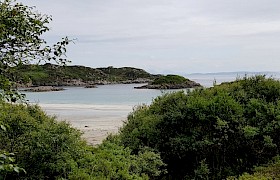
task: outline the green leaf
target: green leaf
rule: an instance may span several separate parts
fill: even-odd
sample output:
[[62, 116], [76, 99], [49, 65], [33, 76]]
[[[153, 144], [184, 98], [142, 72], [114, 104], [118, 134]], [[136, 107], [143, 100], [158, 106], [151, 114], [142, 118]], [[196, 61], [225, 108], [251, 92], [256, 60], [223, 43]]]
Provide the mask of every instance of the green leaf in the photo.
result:
[[5, 131], [6, 131], [6, 127], [4, 125], [0, 125], [1, 129]]
[[20, 172], [21, 168], [17, 167], [14, 167], [14, 171], [18, 173]]

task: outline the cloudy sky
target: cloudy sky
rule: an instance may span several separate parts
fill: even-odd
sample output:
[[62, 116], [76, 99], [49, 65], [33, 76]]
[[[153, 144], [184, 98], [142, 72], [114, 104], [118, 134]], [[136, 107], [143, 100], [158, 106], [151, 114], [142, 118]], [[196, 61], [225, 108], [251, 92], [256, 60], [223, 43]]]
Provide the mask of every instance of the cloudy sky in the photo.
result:
[[244, 71], [280, 71], [280, 0], [274, 0], [84, 0], [80, 1], [74, 0], [21, 0], [26, 4], [34, 6], [42, 13], [52, 15], [53, 19], [50, 25], [51, 29], [44, 37], [50, 42], [54, 42], [65, 36], [77, 39], [68, 49], [68, 56], [73, 65], [83, 65], [93, 67], [103, 67], [112, 66], [116, 67], [129, 66], [142, 68], [152, 73], [176, 73], [181, 74], [215, 72]]

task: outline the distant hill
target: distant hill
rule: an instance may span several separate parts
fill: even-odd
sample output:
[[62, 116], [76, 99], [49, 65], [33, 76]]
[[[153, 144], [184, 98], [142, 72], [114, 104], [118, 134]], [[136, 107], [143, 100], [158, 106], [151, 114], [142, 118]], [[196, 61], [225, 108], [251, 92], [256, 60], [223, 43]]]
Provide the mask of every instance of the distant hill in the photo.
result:
[[240, 75], [242, 76], [249, 75], [247, 76], [254, 75], [260, 75], [275, 76], [280, 75], [280, 72], [266, 71], [255, 72], [251, 71], [252, 72], [248, 71], [234, 71], [232, 72], [221, 72], [205, 73], [198, 73], [186, 74], [186, 76], [195, 75], [232, 75], [236, 76]]
[[228, 82], [245, 77], [245, 76], [249, 77], [257, 75], [266, 75], [266, 77], [271, 77], [275, 79], [280, 79], [280, 73], [278, 72], [263, 71], [261, 72], [251, 72], [239, 71], [237, 72], [225, 72], [207, 73], [201, 73], [185, 74], [186, 77], [199, 83], [205, 87], [212, 87], [214, 82], [215, 82], [216, 85], [220, 84], [223, 82]]
[[141, 69], [130, 67], [115, 68], [111, 66], [104, 68], [93, 68], [82, 66], [61, 66], [47, 63], [43, 65], [25, 65], [15, 68], [17, 80], [20, 84], [27, 83], [31, 86], [82, 86], [90, 84], [103, 84], [126, 83], [145, 83], [150, 82], [160, 75], [153, 75]]

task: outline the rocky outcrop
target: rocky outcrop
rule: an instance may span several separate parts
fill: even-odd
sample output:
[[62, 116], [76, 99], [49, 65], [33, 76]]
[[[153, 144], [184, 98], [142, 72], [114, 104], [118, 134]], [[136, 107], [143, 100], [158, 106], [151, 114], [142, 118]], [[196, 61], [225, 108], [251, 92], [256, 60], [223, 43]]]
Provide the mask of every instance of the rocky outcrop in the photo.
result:
[[189, 81], [191, 80], [188, 81], [184, 83], [178, 84], [148, 84], [143, 86], [137, 87], [133, 87], [136, 89], [181, 89], [192, 88], [201, 87], [201, 85], [200, 84], [193, 81]]
[[97, 88], [97, 86], [95, 85], [89, 84], [91, 85], [86, 85], [85, 88]]
[[151, 79], [141, 78], [137, 78], [139, 79], [131, 80], [121, 81], [121, 84], [136, 84], [145, 83], [149, 83], [153, 81]]
[[89, 83], [83, 81], [82, 79], [67, 79], [58, 83], [62, 86], [85, 86]]
[[60, 91], [65, 90], [64, 88], [51, 86], [37, 86], [39, 87], [34, 87], [26, 89], [22, 90], [24, 91], [33, 92], [41, 92], [56, 91]]

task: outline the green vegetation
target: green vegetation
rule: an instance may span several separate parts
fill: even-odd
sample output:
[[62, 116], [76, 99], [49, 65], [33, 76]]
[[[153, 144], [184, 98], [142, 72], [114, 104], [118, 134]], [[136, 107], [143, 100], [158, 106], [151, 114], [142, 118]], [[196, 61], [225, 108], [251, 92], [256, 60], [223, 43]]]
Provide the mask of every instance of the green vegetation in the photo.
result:
[[162, 76], [155, 79], [151, 84], [154, 85], [172, 84], [182, 84], [187, 82], [188, 81], [190, 80], [188, 79], [187, 79], [181, 76], [177, 75], [165, 75], [167, 76]]
[[120, 137], [124, 146], [129, 147], [136, 153], [143, 147], [149, 147], [160, 153], [163, 160], [167, 165], [168, 173], [166, 178], [177, 179], [223, 179], [229, 176], [239, 175], [243, 172], [250, 172], [254, 166], [260, 165], [266, 163], [273, 157], [279, 154], [280, 141], [279, 137], [280, 123], [280, 82], [272, 79], [267, 79], [263, 76], [256, 76], [217, 86], [207, 89], [199, 89], [187, 94], [180, 92], [168, 94], [159, 97], [149, 106], [144, 106], [140, 107], [130, 114], [125, 125], [121, 130]]
[[181, 89], [192, 88], [201, 87], [201, 85], [200, 84], [190, 80], [178, 75], [168, 75], [164, 76], [160, 76], [155, 79], [150, 83], [147, 85], [146, 85], [139, 87], [135, 87], [138, 89]]
[[254, 172], [251, 176], [249, 173], [245, 173], [241, 176], [236, 178], [237, 177], [231, 177], [227, 179], [230, 180], [273, 180], [280, 179], [280, 160], [279, 156], [276, 157], [272, 159], [274, 160], [266, 165], [265, 165], [258, 167], [254, 168]]
[[96, 68], [96, 69], [88, 67], [80, 66], [60, 66], [48, 63], [43, 65], [26, 65], [15, 68], [17, 73], [17, 81], [30, 82], [34, 85], [68, 85], [72, 83], [76, 80], [80, 81], [83, 83], [101, 83], [105, 81], [109, 83], [130, 81], [133, 82], [141, 81], [141, 79], [144, 81], [148, 81], [153, 79], [157, 76], [150, 74], [143, 70], [129, 67], [117, 68], [110, 67], [104, 68]]
[[[164, 163], [160, 160], [160, 155], [147, 149], [143, 150], [136, 155], [127, 147], [122, 146], [116, 138], [111, 138], [98, 147], [92, 147], [88, 145], [81, 138], [81, 133], [64, 122], [58, 122], [52, 117], [47, 116], [39, 107], [23, 103], [21, 95], [12, 89], [14, 84], [29, 81], [30, 77], [35, 83], [50, 82], [47, 80], [59, 79], [59, 73], [65, 72], [66, 75], [74, 75], [70, 72], [75, 68], [79, 68], [74, 78], [79, 78], [85, 75], [81, 73], [87, 68], [83, 67], [69, 67], [46, 64], [42, 66], [29, 64], [33, 62], [48, 61], [54, 61], [63, 66], [68, 61], [62, 57], [66, 51], [65, 46], [70, 42], [66, 37], [60, 42], [56, 43], [53, 47], [47, 46], [45, 40], [39, 36], [50, 29], [45, 25], [51, 20], [49, 16], [39, 14], [31, 7], [25, 6], [12, 0], [0, 1], [0, 109], [0, 179], [99, 179], [146, 179], [158, 177], [164, 172]], [[125, 74], [133, 78], [135, 69], [128, 69]], [[108, 76], [100, 70], [92, 70], [98, 72], [103, 75]], [[19, 102], [14, 105], [13, 102]]]
[[[64, 64], [68, 61], [64, 57], [66, 51], [65, 47], [70, 41], [67, 37], [62, 39], [62, 41], [57, 43], [52, 46], [48, 46], [45, 40], [41, 38], [41, 35], [50, 29], [46, 25], [51, 20], [50, 16], [43, 15], [33, 10], [34, 8], [23, 5], [13, 0], [4, 0], [0, 2], [0, 103], [9, 102], [15, 102], [24, 99], [21, 94], [14, 90], [14, 86], [16, 82], [16, 72], [14, 67], [19, 66], [33, 62], [44, 61], [54, 61], [60, 64]], [[13, 172], [19, 173], [24, 171], [23, 169], [17, 166], [11, 149], [7, 149], [0, 147], [0, 177], [1, 179], [5, 178], [5, 174]], [[7, 128], [7, 124], [0, 119], [0, 133], [8, 134]], [[1, 113], [1, 117], [13, 112], [4, 112]], [[2, 144], [2, 139], [0, 139]]]
[[6, 125], [6, 131], [0, 131], [0, 149], [3, 151], [15, 152], [15, 158], [17, 165], [25, 170], [25, 172], [17, 168], [18, 173], [7, 171], [4, 173], [0, 172], [0, 177], [6, 177], [6, 179], [98, 179], [147, 179], [161, 175], [161, 167], [164, 168], [164, 164], [161, 160], [159, 155], [149, 150], [142, 150], [138, 155], [133, 155], [130, 149], [122, 146], [117, 143], [117, 139], [108, 140], [101, 145], [94, 148], [86, 144], [80, 137], [81, 133], [64, 122], [58, 122], [53, 118], [47, 116], [37, 106], [15, 105], [4, 103], [0, 105], [0, 122]]
[[[52, 117], [47, 116], [39, 107], [22, 103], [14, 104], [21, 96], [11, 89], [17, 80], [28, 81], [39, 84], [49, 83], [50, 78], [56, 82], [70, 78], [88, 81], [98, 80], [100, 76], [114, 81], [150, 77], [148, 73], [130, 68], [119, 69], [111, 68], [89, 69], [85, 67], [70, 67], [47, 64], [41, 66], [33, 65], [27, 65], [33, 62], [54, 60], [63, 66], [67, 61], [63, 57], [69, 40], [66, 38], [51, 47], [40, 36], [49, 29], [46, 25], [51, 20], [49, 16], [45, 16], [34, 12], [33, 8], [18, 4], [12, 0], [5, 0], [0, 2], [0, 149], [0, 179], [131, 179], [223, 179], [227, 178], [248, 179], [279, 179], [280, 115], [280, 82], [263, 76], [251, 77], [207, 89], [197, 89], [189, 93], [179, 92], [164, 95], [155, 99], [150, 106], [143, 105], [137, 108], [128, 117], [127, 121], [118, 136], [111, 136], [99, 146], [95, 147], [88, 146], [81, 137], [81, 133], [65, 122], [58, 122]], [[186, 80], [181, 77], [175, 76], [168, 76], [157, 79], [154, 83], [179, 83]], [[273, 162], [269, 161], [276, 156]]]
[[[207, 89], [198, 89], [188, 93], [180, 92], [172, 93], [156, 98], [150, 106], [140, 106], [128, 116], [128, 120], [117, 136], [111, 136], [100, 145], [96, 147], [89, 146], [81, 138], [81, 133], [64, 122], [57, 122], [54, 118], [46, 116], [39, 107], [21, 104], [15, 105], [3, 102], [0, 105], [0, 124], [6, 126], [1, 126], [0, 137], [0, 148], [3, 153], [0, 158], [5, 159], [0, 165], [0, 177], [8, 179], [138, 179], [226, 179], [268, 179], [279, 178], [279, 157], [270, 163], [271, 159], [279, 154], [280, 140], [278, 134], [280, 126], [280, 82], [263, 76], [255, 76]], [[13, 154], [3, 152], [14, 152]]]

